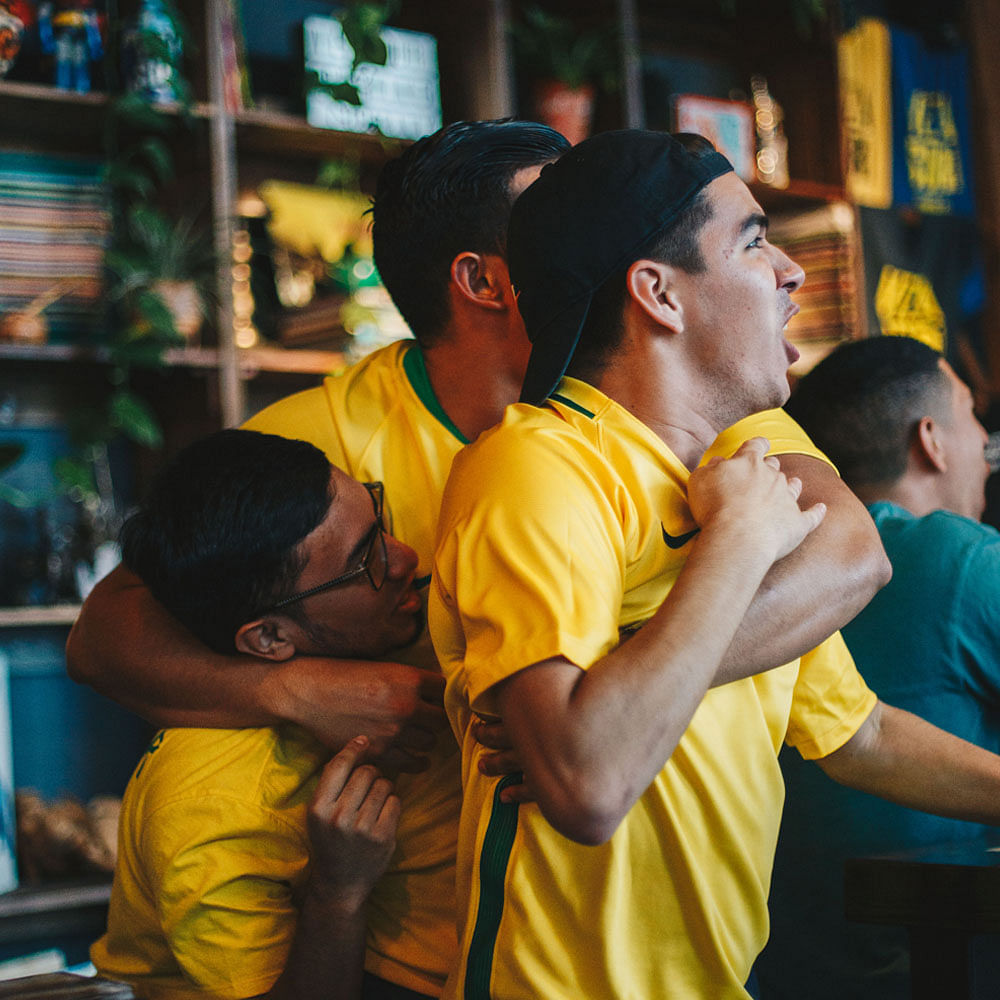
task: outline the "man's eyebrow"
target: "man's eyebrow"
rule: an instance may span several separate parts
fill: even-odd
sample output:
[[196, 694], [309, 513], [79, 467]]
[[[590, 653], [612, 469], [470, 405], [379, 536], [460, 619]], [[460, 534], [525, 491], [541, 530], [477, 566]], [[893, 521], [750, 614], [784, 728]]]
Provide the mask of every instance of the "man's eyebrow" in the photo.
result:
[[739, 230], [739, 236], [756, 229], [761, 229], [767, 231], [769, 223], [768, 215], [761, 213], [753, 213], [744, 220]]
[[379, 528], [377, 520], [364, 534], [357, 542], [348, 555], [347, 564], [348, 568], [353, 568], [359, 563], [366, 552], [374, 533]]

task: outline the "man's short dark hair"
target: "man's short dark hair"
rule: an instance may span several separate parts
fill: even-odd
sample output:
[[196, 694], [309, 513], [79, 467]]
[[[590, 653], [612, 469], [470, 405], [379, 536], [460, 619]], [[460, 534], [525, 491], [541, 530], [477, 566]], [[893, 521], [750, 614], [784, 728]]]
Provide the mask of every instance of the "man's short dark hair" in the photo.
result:
[[[687, 207], [680, 212], [670, 225], [637, 250], [631, 263], [612, 274], [595, 292], [575, 351], [566, 373], [586, 381], [593, 381], [600, 376], [624, 335], [624, 312], [627, 296], [626, 275], [634, 260], [648, 259], [667, 264], [689, 273], [700, 273], [706, 266], [701, 253], [699, 239], [702, 228], [712, 216], [712, 210], [703, 189]], [[677, 133], [673, 136], [696, 160], [716, 151], [711, 143], [702, 136], [690, 133]]]
[[401, 156], [385, 165], [381, 173], [372, 210], [374, 257], [380, 277], [417, 340], [425, 347], [434, 342], [451, 318], [448, 297], [451, 263], [461, 251], [506, 255], [506, 235], [512, 202], [510, 184], [517, 171], [554, 160], [569, 148], [569, 141], [549, 127], [533, 122], [497, 120], [453, 123], [413, 144]]
[[950, 417], [951, 385], [939, 366], [941, 355], [920, 341], [905, 336], [876, 336], [840, 345], [800, 380], [785, 408], [835, 464], [849, 487], [894, 483], [905, 473], [910, 443], [920, 419], [927, 415], [946, 422]]
[[217, 652], [233, 653], [236, 630], [291, 593], [305, 564], [300, 543], [322, 522], [331, 507], [330, 465], [323, 452], [308, 443], [246, 430], [225, 430], [201, 439], [179, 453], [156, 477], [146, 500], [124, 525], [121, 536], [124, 563], [144, 581], [156, 598], [190, 631]]

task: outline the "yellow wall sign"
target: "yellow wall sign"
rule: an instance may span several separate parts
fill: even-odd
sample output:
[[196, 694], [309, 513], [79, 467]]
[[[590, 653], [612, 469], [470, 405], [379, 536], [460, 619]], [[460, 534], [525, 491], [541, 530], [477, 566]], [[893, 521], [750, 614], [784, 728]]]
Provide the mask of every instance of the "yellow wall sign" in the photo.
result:
[[925, 276], [886, 265], [882, 268], [875, 295], [875, 308], [882, 334], [907, 336], [920, 340], [939, 352], [944, 352], [946, 335], [946, 324], [945, 317], [931, 284]]
[[928, 214], [941, 214], [950, 210], [950, 199], [963, 190], [964, 184], [960, 146], [950, 95], [946, 92], [914, 90], [911, 94], [907, 115], [906, 154], [908, 174], [911, 188], [914, 193], [918, 210]]
[[847, 147], [847, 190], [853, 200], [859, 204], [875, 208], [888, 208], [892, 200], [892, 150], [890, 64], [890, 34], [886, 23], [875, 19], [862, 18], [856, 27], [843, 35], [838, 44], [838, 61], [843, 128]]

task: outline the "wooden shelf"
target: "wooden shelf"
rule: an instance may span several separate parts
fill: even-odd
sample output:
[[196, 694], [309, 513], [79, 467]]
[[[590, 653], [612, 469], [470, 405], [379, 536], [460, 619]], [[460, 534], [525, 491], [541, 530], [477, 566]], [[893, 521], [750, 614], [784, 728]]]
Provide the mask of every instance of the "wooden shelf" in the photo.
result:
[[50, 883], [36, 886], [26, 885], [0, 895], [0, 944], [31, 941], [70, 934], [87, 934], [97, 938], [104, 930], [111, 885], [110, 875], [57, 883]]
[[241, 152], [248, 152], [307, 157], [325, 156], [334, 157], [349, 154], [367, 161], [380, 162], [401, 150], [408, 141], [385, 137], [379, 134], [344, 132], [313, 127], [303, 117], [275, 110], [249, 109], [234, 114], [238, 147]]
[[286, 349], [278, 347], [257, 347], [239, 350], [239, 365], [244, 377], [250, 377], [259, 372], [311, 374], [325, 375], [345, 367], [348, 362], [347, 356], [340, 352], [334, 351], [295, 349]]
[[846, 199], [846, 193], [841, 185], [792, 179], [787, 188], [779, 188], [755, 182], [749, 185], [752, 192], [766, 209], [787, 209], [820, 204]]
[[[0, 342], [0, 360], [48, 363], [70, 363], [89, 362], [101, 364], [110, 362], [110, 351], [105, 347], [65, 344], [25, 344]], [[199, 369], [216, 369], [219, 365], [219, 352], [213, 348], [189, 347], [168, 348], [162, 356], [166, 367], [185, 367]]]
[[0, 608], [0, 628], [17, 627], [64, 626], [70, 626], [75, 622], [80, 610], [80, 604], [62, 604], [61, 605]]
[[[238, 350], [238, 361], [241, 372], [248, 378], [260, 372], [315, 374], [326, 374], [343, 368], [349, 361], [344, 353], [330, 350], [289, 349], [279, 347], [263, 346]], [[43, 363], [73, 363], [88, 362], [104, 364], [110, 361], [107, 348], [59, 344], [26, 344], [0, 343], [0, 361], [21, 361]], [[169, 348], [164, 354], [164, 367], [215, 370], [221, 367], [220, 352], [214, 348]]]
[[[4, 122], [3, 146], [36, 149], [34, 140], [38, 138], [54, 140], [63, 149], [69, 140], [76, 151], [96, 154], [102, 152], [103, 126], [113, 97], [105, 92], [78, 93], [43, 84], [0, 80], [0, 120]], [[210, 119], [216, 112], [211, 104], [197, 103], [189, 111], [198, 119]], [[165, 114], [178, 115], [182, 112], [180, 106], [164, 106], [160, 110]]]

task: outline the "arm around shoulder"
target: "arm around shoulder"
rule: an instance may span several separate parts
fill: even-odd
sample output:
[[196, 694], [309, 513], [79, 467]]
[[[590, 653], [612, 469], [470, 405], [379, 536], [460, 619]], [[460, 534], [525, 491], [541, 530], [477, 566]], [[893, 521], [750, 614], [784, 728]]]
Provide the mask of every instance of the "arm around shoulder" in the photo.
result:
[[192, 726], [233, 728], [274, 725], [290, 721], [301, 725], [328, 745], [338, 749], [360, 732], [370, 738], [373, 754], [392, 754], [389, 763], [405, 770], [420, 770], [424, 762], [418, 755], [434, 743], [434, 734], [447, 727], [441, 704], [443, 680], [435, 673], [396, 663], [299, 657], [278, 664], [239, 654], [223, 655], [212, 651], [186, 630], [157, 602], [139, 578], [121, 565], [94, 588], [68, 638], [67, 668], [73, 680], [87, 684], [160, 727]]

